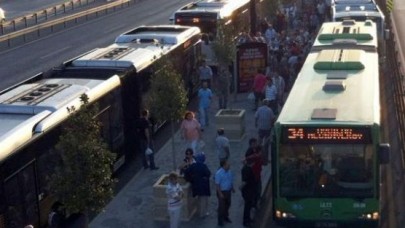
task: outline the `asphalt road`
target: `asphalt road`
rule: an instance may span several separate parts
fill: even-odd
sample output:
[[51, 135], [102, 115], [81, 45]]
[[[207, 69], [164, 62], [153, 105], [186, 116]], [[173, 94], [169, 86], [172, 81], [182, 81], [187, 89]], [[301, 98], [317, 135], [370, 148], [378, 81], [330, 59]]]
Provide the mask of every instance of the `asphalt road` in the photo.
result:
[[38, 73], [46, 71], [54, 67], [67, 60], [98, 47], [102, 47], [111, 44], [118, 35], [132, 28], [140, 25], [167, 24], [170, 14], [189, 1], [183, 0], [177, 1], [157, 0], [145, 0], [126, 8], [122, 9], [83, 23], [79, 25], [54, 33], [50, 35], [30, 42], [18, 47], [1, 52], [0, 63], [0, 91], [13, 85]]

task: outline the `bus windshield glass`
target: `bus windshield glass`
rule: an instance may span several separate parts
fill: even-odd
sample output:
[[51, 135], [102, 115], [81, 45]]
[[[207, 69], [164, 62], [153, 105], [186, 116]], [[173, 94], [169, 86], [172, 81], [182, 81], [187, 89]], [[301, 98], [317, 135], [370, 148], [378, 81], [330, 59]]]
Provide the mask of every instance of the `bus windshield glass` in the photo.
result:
[[179, 25], [192, 26], [196, 26], [200, 28], [202, 33], [208, 33], [215, 34], [216, 29], [217, 25], [216, 26], [217, 20], [217, 13], [205, 12], [201, 13], [197, 12], [192, 13], [188, 12], [184, 13], [179, 12], [175, 14], [175, 24]]
[[279, 169], [280, 195], [283, 197], [371, 197], [375, 194], [373, 184], [375, 178], [373, 172], [373, 161], [372, 144], [302, 144], [288, 145], [281, 145], [279, 157], [280, 164]]

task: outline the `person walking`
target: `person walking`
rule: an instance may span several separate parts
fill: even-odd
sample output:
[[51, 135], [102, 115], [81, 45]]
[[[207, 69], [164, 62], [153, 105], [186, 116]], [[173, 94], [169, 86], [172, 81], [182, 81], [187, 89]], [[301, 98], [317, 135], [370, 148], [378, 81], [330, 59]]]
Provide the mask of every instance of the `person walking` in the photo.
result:
[[202, 84], [205, 82], [206, 82], [208, 87], [211, 88], [213, 76], [213, 72], [211, 68], [207, 63], [206, 60], [202, 60], [201, 65], [202, 66], [199, 66], [198, 70], [200, 83]]
[[181, 210], [182, 206], [183, 190], [181, 186], [178, 182], [178, 176], [176, 173], [172, 172], [171, 174], [170, 172], [168, 179], [169, 179], [168, 183], [166, 187], [166, 192], [168, 200], [168, 210], [170, 221], [170, 228], [178, 228], [180, 223]]
[[234, 178], [232, 173], [230, 170], [230, 163], [226, 160], [222, 160], [220, 163], [220, 167], [216, 173], [215, 176], [216, 191], [218, 200], [218, 226], [224, 226], [224, 222], [231, 223], [233, 222], [229, 218], [229, 209], [231, 205], [231, 194], [234, 193], [233, 178]]
[[219, 161], [228, 160], [230, 156], [230, 145], [229, 140], [225, 135], [224, 129], [222, 128], [221, 128], [217, 130], [217, 136], [215, 140], [216, 146], [216, 150]]
[[56, 202], [52, 204], [51, 210], [48, 216], [48, 227], [51, 228], [60, 228], [64, 227], [66, 219], [65, 213], [63, 208], [63, 204], [61, 202], [57, 201]]
[[205, 163], [205, 154], [201, 153], [195, 157], [196, 162], [191, 165], [186, 171], [185, 177], [187, 176], [191, 183], [193, 197], [198, 197], [199, 210], [199, 214], [201, 218], [205, 217], [209, 215], [208, 206], [208, 200], [211, 194], [210, 187], [210, 179], [211, 173], [209, 169]]
[[141, 117], [138, 121], [137, 126], [139, 137], [140, 142], [140, 146], [139, 144], [143, 164], [145, 170], [146, 169], [150, 168], [152, 170], [156, 170], [160, 168], [156, 166], [154, 160], [153, 146], [152, 141], [151, 128], [151, 124], [149, 120], [149, 111], [145, 109], [141, 111]]
[[209, 113], [208, 113], [211, 103], [212, 97], [212, 93], [211, 89], [208, 88], [208, 84], [207, 82], [203, 82], [202, 84], [202, 88], [200, 88], [198, 92], [199, 114], [201, 127], [201, 131], [203, 131], [205, 127], [207, 127], [209, 124]]
[[201, 126], [199, 122], [195, 119], [195, 116], [193, 112], [189, 111], [187, 111], [184, 116], [184, 118], [182, 122], [180, 127], [181, 131], [181, 136], [186, 142], [186, 147], [191, 149], [196, 153], [198, 142], [200, 140], [201, 136]]
[[257, 190], [256, 192], [257, 185], [254, 173], [252, 167], [254, 163], [254, 159], [247, 159], [244, 163], [244, 165], [241, 171], [242, 183], [241, 188], [242, 196], [244, 200], [243, 224], [243, 225], [249, 227], [251, 226], [253, 221], [251, 218], [251, 210], [254, 204], [255, 197]]

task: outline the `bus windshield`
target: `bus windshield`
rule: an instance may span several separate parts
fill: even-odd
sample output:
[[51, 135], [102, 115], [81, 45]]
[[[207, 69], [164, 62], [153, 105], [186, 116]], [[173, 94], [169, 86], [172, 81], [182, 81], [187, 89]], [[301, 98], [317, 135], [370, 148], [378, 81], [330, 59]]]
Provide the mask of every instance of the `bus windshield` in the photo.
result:
[[293, 145], [281, 145], [279, 157], [280, 164], [279, 169], [280, 195], [283, 197], [372, 197], [374, 193], [373, 183], [375, 178], [373, 172], [373, 160], [372, 145], [356, 144], [314, 144], [310, 145], [306, 144]]

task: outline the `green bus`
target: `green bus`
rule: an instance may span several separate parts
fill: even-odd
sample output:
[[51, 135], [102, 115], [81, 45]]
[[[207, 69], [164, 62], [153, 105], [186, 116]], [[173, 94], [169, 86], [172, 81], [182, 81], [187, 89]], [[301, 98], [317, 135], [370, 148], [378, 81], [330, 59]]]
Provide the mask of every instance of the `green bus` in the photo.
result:
[[274, 126], [274, 138], [272, 146], [273, 190], [273, 217], [278, 224], [284, 225], [318, 227], [338, 227], [342, 225], [371, 227], [378, 226], [380, 215], [380, 165], [388, 162], [389, 145], [381, 142], [379, 79], [379, 58], [377, 50], [377, 35], [375, 23], [370, 21], [363, 22], [345, 21], [324, 23], [298, 76], [287, 100]]

